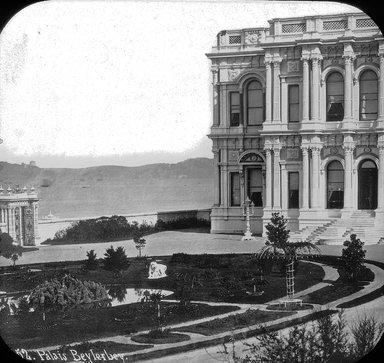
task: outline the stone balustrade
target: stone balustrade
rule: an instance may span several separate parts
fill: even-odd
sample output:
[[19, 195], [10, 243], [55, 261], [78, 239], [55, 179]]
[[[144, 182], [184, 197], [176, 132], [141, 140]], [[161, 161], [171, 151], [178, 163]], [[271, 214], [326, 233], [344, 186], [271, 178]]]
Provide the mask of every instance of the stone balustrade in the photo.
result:
[[378, 33], [377, 26], [371, 18], [363, 13], [350, 13], [339, 15], [324, 15], [295, 18], [276, 18], [269, 21], [269, 27], [248, 28], [237, 30], [224, 30], [219, 33], [217, 37], [217, 45], [213, 48], [213, 52], [218, 51], [234, 51], [243, 50], [249, 48], [261, 47], [265, 44], [278, 41], [291, 41], [293, 36], [296, 41], [315, 39], [320, 38], [326, 40], [328, 36], [331, 38], [335, 36], [335, 32], [345, 36], [373, 36]]

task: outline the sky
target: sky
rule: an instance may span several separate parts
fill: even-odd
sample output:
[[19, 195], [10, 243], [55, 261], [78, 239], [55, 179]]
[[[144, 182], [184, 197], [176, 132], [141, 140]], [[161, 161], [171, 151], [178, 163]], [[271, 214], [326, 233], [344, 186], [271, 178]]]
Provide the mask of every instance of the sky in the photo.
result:
[[172, 163], [195, 157], [211, 157], [211, 142], [207, 137], [211, 123], [211, 80], [210, 63], [206, 55], [215, 43], [216, 34], [221, 30], [266, 26], [271, 18], [352, 12], [359, 10], [345, 4], [330, 2], [198, 1], [52, 1], [34, 4], [17, 13], [7, 24], [0, 35], [0, 136], [3, 142], [0, 146], [0, 161], [15, 163], [34, 161], [41, 167], [83, 167], [101, 165], [115, 165], [134, 166], [159, 162]]

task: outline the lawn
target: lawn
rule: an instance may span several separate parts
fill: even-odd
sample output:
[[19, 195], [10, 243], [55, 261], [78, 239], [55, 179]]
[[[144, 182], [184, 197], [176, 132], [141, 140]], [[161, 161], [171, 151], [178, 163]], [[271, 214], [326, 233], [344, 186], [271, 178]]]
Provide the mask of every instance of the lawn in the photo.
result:
[[[93, 308], [88, 310], [82, 309], [72, 309], [68, 311], [54, 311], [46, 313], [46, 320], [42, 321], [42, 313], [39, 312], [8, 316], [1, 319], [0, 331], [3, 339], [12, 349], [23, 348], [27, 349], [58, 345], [119, 335], [130, 335], [139, 331], [156, 328], [157, 324], [157, 310], [143, 306], [139, 303], [113, 307]], [[226, 313], [239, 309], [233, 306], [210, 306], [206, 304], [193, 304], [189, 311], [180, 310], [178, 303], [161, 303], [161, 315], [166, 317], [166, 323], [171, 324], [189, 321], [193, 319]]]
[[273, 312], [249, 309], [246, 312], [237, 314], [232, 314], [224, 318], [218, 318], [205, 322], [197, 324], [193, 324], [188, 326], [176, 329], [176, 331], [180, 331], [196, 333], [206, 335], [206, 336], [213, 335], [224, 332], [249, 327], [258, 324], [263, 324], [267, 322], [290, 316], [297, 313], [292, 311], [288, 312]]
[[[264, 303], [285, 296], [286, 292], [284, 269], [279, 265], [273, 265], [263, 276], [264, 285], [262, 286], [263, 294], [258, 297], [248, 293], [253, 291], [254, 286], [253, 279], [259, 275], [259, 271], [263, 267], [261, 262], [256, 260], [253, 255], [237, 255], [233, 254], [223, 255], [190, 255], [178, 254], [173, 256], [161, 257], [162, 263], [166, 264], [168, 277], [156, 280], [148, 280], [148, 274], [149, 260], [132, 258], [128, 269], [119, 274], [103, 269], [102, 264], [94, 271], [83, 269], [81, 264], [70, 263], [66, 265], [62, 263], [41, 265], [42, 272], [29, 272], [25, 270], [21, 270], [12, 275], [0, 275], [0, 290], [10, 292], [27, 291], [47, 280], [59, 278], [68, 273], [81, 280], [89, 280], [101, 283], [106, 286], [120, 286], [124, 288], [132, 287], [162, 289], [174, 291], [173, 295], [166, 297], [170, 299], [180, 299], [188, 293], [187, 288], [193, 285], [193, 292], [189, 291], [190, 298], [195, 301], [229, 302], [234, 303]], [[298, 265], [295, 280], [295, 291], [301, 291], [323, 280], [324, 270], [319, 266], [306, 261], [300, 261]], [[275, 263], [268, 260], [270, 264]]]
[[[11, 292], [31, 290], [42, 282], [69, 274], [78, 279], [102, 283], [118, 300], [124, 297], [125, 289], [131, 287], [161, 289], [173, 291], [167, 298], [182, 301], [175, 303], [164, 300], [161, 304], [162, 315], [166, 316], [165, 324], [174, 324], [229, 312], [238, 309], [233, 306], [210, 306], [206, 304], [194, 304], [189, 301], [236, 303], [262, 303], [286, 296], [284, 267], [271, 261], [260, 262], [251, 254], [203, 255], [193, 255], [178, 254], [160, 258], [167, 266], [167, 278], [148, 280], [148, 270], [150, 259], [130, 259], [130, 264], [128, 269], [120, 273], [104, 270], [101, 260], [98, 268], [94, 271], [83, 269], [81, 263], [63, 263], [35, 266], [43, 271], [31, 272], [22, 269], [13, 275], [0, 275], [0, 290]], [[37, 312], [20, 315], [11, 315], [1, 319], [1, 336], [12, 347], [34, 348], [38, 347], [64, 344], [118, 335], [129, 335], [143, 330], [156, 328], [156, 310], [145, 310], [140, 302], [112, 307], [95, 307], [87, 309], [82, 305], [67, 311], [47, 311], [46, 321], [42, 321], [42, 314]], [[306, 261], [298, 264], [295, 282], [296, 292], [307, 288], [322, 280], [325, 271], [319, 266]], [[263, 312], [246, 323], [261, 322], [272, 317], [278, 317], [281, 312]], [[261, 279], [263, 284], [260, 288], [265, 292], [258, 297], [251, 294], [255, 283]], [[237, 327], [238, 320], [227, 323], [234, 324], [233, 328]], [[264, 275], [260, 269], [265, 269]]]
[[312, 304], [311, 303], [324, 305], [344, 297], [348, 296], [361, 290], [365, 287], [361, 285], [352, 284], [348, 285], [349, 284], [343, 285], [345, 284], [337, 284], [331, 285], [315, 291], [309, 294], [303, 298], [303, 302]]

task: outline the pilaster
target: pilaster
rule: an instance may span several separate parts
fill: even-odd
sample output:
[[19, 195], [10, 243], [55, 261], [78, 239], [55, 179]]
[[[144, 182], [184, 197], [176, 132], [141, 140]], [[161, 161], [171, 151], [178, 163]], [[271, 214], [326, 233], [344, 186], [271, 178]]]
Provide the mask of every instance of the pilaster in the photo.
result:
[[308, 209], [309, 207], [309, 157], [308, 146], [303, 146], [301, 147], [302, 151], [302, 156], [303, 158], [302, 165], [302, 209]]
[[272, 164], [272, 158], [271, 149], [265, 149], [266, 157], [266, 203], [265, 208], [269, 210], [272, 206], [272, 187], [273, 189], [272, 182], [272, 177], [273, 173]]
[[344, 47], [344, 54], [343, 54], [345, 70], [344, 91], [344, 121], [352, 121], [352, 101], [353, 97], [352, 92], [352, 85], [353, 63], [355, 56], [351, 44], [345, 44]]
[[309, 120], [309, 56], [307, 55], [303, 55], [302, 59], [301, 57], [303, 68], [303, 75], [302, 96], [302, 104], [303, 110], [302, 112], [303, 122], [308, 122]]
[[281, 89], [280, 80], [280, 69], [281, 59], [279, 58], [274, 58], [273, 65], [273, 122], [275, 123], [279, 123], [281, 122], [280, 109], [280, 87]]
[[319, 107], [320, 85], [320, 63], [322, 58], [320, 56], [316, 56], [316, 57], [311, 58], [312, 64], [312, 81], [311, 104], [311, 121], [316, 122], [320, 121], [319, 120]]
[[220, 204], [220, 167], [219, 163], [220, 161], [219, 154], [220, 150], [214, 149], [216, 150], [212, 150], [214, 157], [214, 207], [218, 207]]
[[352, 182], [353, 174], [353, 153], [355, 148], [355, 144], [352, 136], [345, 136], [344, 144], [343, 145], [345, 162], [344, 173], [344, 206], [343, 210], [344, 214], [349, 211], [353, 209], [353, 186]]
[[213, 67], [211, 70], [212, 74], [212, 86], [213, 96], [212, 94], [213, 103], [212, 108], [213, 106], [213, 126], [217, 128], [220, 124], [220, 110], [219, 93], [220, 95], [219, 89], [218, 78], [219, 74], [218, 69], [217, 67]]
[[274, 155], [273, 160], [274, 165], [273, 168], [273, 186], [274, 184], [273, 193], [273, 209], [281, 209], [281, 186], [280, 188], [281, 183], [280, 158], [280, 154], [281, 148], [279, 147], [274, 147], [273, 150]]
[[271, 123], [272, 119], [272, 74], [271, 61], [270, 59], [266, 57], [265, 63], [266, 71], [266, 123]]
[[380, 121], [384, 121], [384, 44], [381, 50], [381, 47], [379, 46], [380, 71], [380, 73], [378, 85], [378, 94], [379, 98], [378, 113], [378, 120]]
[[313, 146], [311, 146], [312, 158], [313, 167], [312, 168], [312, 203], [311, 207], [317, 210], [320, 206], [320, 198], [321, 194], [320, 185], [320, 158], [321, 146], [317, 145]]

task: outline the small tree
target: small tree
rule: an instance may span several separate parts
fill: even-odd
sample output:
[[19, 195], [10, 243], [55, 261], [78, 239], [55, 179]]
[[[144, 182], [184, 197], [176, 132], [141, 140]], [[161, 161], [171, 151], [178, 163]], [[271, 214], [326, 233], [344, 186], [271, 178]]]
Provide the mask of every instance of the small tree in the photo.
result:
[[117, 246], [116, 251], [112, 245], [111, 247], [107, 249], [105, 254], [104, 255], [104, 265], [105, 269], [113, 271], [119, 271], [127, 269], [129, 266], [129, 261], [127, 256], [123, 247], [118, 247]]
[[97, 257], [97, 256], [94, 250], [91, 250], [86, 253], [88, 259], [86, 261], [85, 268], [89, 270], [96, 270], [98, 266]]
[[357, 238], [355, 234], [351, 234], [350, 241], [346, 240], [343, 245], [347, 248], [342, 249], [342, 255], [341, 260], [342, 266], [345, 271], [347, 275], [347, 279], [351, 281], [356, 281], [359, 273], [364, 265], [363, 263], [365, 256], [366, 251], [363, 248], [364, 242]]
[[292, 299], [294, 295], [294, 266], [296, 261], [303, 255], [311, 255], [320, 253], [319, 249], [313, 244], [309, 242], [289, 242], [289, 231], [286, 227], [287, 222], [284, 218], [284, 216], [277, 213], [272, 213], [272, 217], [270, 223], [266, 226], [267, 232], [267, 238], [266, 245], [256, 254], [260, 258], [266, 258], [270, 257], [275, 258], [280, 258], [285, 262], [286, 270], [286, 283], [287, 295], [289, 299]]
[[367, 354], [374, 348], [383, 332], [383, 324], [378, 322], [375, 316], [359, 318], [352, 328], [352, 339], [348, 339], [346, 325], [342, 310], [335, 319], [329, 314], [326, 315], [322, 314], [314, 322], [311, 327], [305, 325], [297, 325], [284, 332], [268, 331], [267, 327], [262, 333], [256, 337], [258, 343], [243, 343], [248, 347], [247, 351], [249, 352], [245, 357], [241, 357], [236, 353], [234, 343], [229, 350], [225, 342], [223, 345], [224, 349], [221, 353], [228, 362], [241, 363], [268, 363], [272, 362], [287, 363], [320, 363], [331, 362], [348, 363], [357, 362]]
[[16, 266], [16, 262], [19, 258], [18, 254], [17, 253], [13, 253], [15, 254], [12, 254], [11, 259], [13, 262], [13, 268], [17, 267]]
[[143, 234], [138, 230], [137, 229], [134, 233], [133, 241], [134, 241], [136, 249], [139, 251], [139, 256], [137, 257], [142, 257], [142, 250], [145, 246], [146, 245], [146, 241], [143, 237]]
[[0, 233], [0, 255], [4, 257], [4, 258], [11, 259], [13, 262], [13, 267], [15, 267], [15, 264], [18, 259], [22, 256], [23, 247], [19, 245], [15, 244], [13, 239], [9, 234], [5, 233], [1, 233], [1, 230]]
[[373, 316], [368, 316], [365, 314], [359, 317], [358, 321], [353, 324], [351, 328], [352, 335], [354, 339], [354, 343], [351, 347], [351, 352], [353, 357], [357, 360], [361, 358], [370, 352], [374, 347], [381, 337], [384, 331], [384, 324], [380, 322]]

